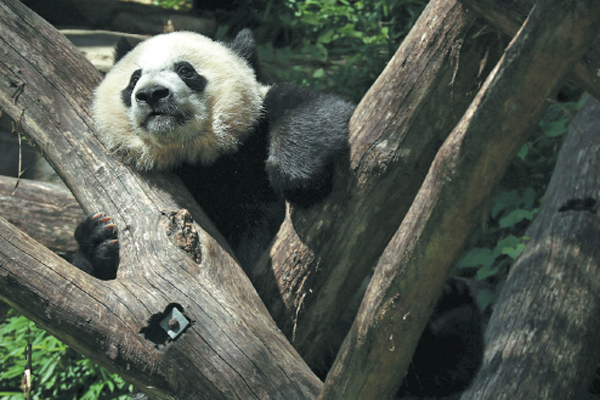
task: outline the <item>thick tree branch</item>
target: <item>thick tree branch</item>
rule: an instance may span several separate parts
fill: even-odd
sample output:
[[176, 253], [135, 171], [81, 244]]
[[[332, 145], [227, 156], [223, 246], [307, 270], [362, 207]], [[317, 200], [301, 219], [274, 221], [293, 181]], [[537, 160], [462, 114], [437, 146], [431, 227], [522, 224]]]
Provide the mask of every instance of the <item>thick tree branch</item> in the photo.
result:
[[[219, 236], [180, 183], [167, 175], [156, 174], [141, 176], [113, 158], [95, 136], [87, 108], [93, 87], [99, 82], [99, 74], [63, 36], [15, 0], [2, 0], [0, 6], [0, 105], [37, 144], [71, 189], [86, 212], [101, 210], [111, 215], [120, 228], [121, 262], [117, 281], [103, 282], [92, 278], [45, 251], [7, 225], [2, 223], [0, 297], [86, 355], [117, 372], [154, 398], [244, 398], [304, 399], [316, 397], [322, 385], [279, 331], [248, 280], [234, 260], [201, 226]], [[183, 207], [188, 208], [199, 225], [183, 221], [197, 243], [195, 250], [196, 262], [170, 241], [165, 228], [170, 222], [167, 216]], [[171, 342], [158, 327], [160, 316], [176, 304], [193, 324], [179, 337]]]
[[[511, 271], [495, 309], [486, 334], [487, 347], [483, 366], [472, 387], [463, 395], [462, 399], [482, 400], [503, 398], [518, 399], [584, 399], [598, 362], [598, 332], [600, 328], [600, 249], [597, 243], [600, 236], [596, 200], [600, 191], [600, 137], [597, 132], [600, 118], [600, 102], [590, 98], [575, 119], [559, 155], [556, 167], [539, 212], [526, 234], [530, 239]], [[569, 207], [570, 202], [587, 199], [594, 199], [588, 207]]]
[[600, 3], [593, 0], [551, 0], [538, 3], [465, 114], [437, 155], [423, 185], [405, 219], [381, 257], [356, 319], [328, 376], [320, 399], [387, 399], [397, 390], [400, 379], [406, 371], [412, 355], [435, 301], [430, 293], [439, 293], [448, 272], [477, 221], [487, 199], [509, 163], [540, 119], [561, 79], [584, 53], [598, 32], [600, 20]]
[[[518, 0], [509, 2], [498, 0], [458, 0], [463, 4], [474, 11], [492, 25], [511, 37], [515, 35], [535, 3], [535, 0]], [[596, 99], [600, 99], [600, 76], [597, 71], [600, 71], [600, 36], [598, 36], [583, 57], [575, 66], [573, 70], [567, 77], [582, 89], [593, 95]]]

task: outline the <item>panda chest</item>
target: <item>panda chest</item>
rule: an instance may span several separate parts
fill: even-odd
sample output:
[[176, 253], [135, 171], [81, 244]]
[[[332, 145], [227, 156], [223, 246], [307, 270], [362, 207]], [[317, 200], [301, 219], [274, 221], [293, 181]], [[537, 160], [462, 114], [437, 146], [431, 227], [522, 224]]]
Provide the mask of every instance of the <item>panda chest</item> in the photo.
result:
[[254, 204], [268, 203], [276, 201], [279, 197], [271, 187], [265, 167], [265, 161], [267, 157], [267, 146], [260, 138], [252, 138], [235, 153], [221, 156], [212, 164], [208, 166], [187, 164], [174, 171], [181, 178], [188, 189], [204, 210], [210, 214], [210, 210], [219, 210], [221, 213], [224, 207], [232, 211], [244, 207], [252, 206]]

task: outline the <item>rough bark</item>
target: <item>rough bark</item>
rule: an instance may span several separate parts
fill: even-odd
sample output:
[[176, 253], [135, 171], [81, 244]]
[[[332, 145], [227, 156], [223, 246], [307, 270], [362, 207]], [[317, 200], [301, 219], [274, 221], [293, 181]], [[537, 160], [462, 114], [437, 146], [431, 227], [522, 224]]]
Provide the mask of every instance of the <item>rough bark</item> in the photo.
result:
[[492, 316], [486, 335], [487, 344], [484, 365], [471, 388], [463, 395], [462, 399], [582, 399], [593, 377], [598, 360], [598, 332], [600, 328], [600, 248], [597, 243], [600, 233], [596, 204], [586, 207], [569, 207], [569, 200], [597, 199], [600, 188], [600, 139], [598, 124], [600, 117], [600, 103], [590, 98], [576, 118], [563, 145], [540, 211], [525, 235], [531, 238], [513, 267]]
[[269, 257], [265, 257], [252, 278], [278, 324], [310, 364], [322, 356], [323, 344], [330, 335], [329, 331], [365, 278], [372, 270], [385, 246], [401, 222], [423, 180], [437, 150], [468, 106], [481, 82], [500, 56], [504, 46], [496, 33], [478, 34], [483, 29], [457, 2], [445, 0], [435, 0], [429, 4], [387, 67], [359, 105], [351, 121], [351, 156], [340, 168], [332, 195], [323, 204], [308, 211], [294, 209], [280, 231]]
[[[514, 36], [532, 8], [535, 3], [535, 0], [517, 0], [508, 2], [500, 0], [458, 0], [507, 35]], [[576, 65], [573, 70], [568, 76], [569, 80], [598, 99], [600, 99], [600, 77], [598, 73], [600, 69], [600, 36], [598, 36], [590, 48]]]
[[538, 3], [463, 117], [439, 151], [408, 214], [382, 255], [354, 323], [327, 378], [319, 399], [387, 399], [397, 390], [436, 299], [431, 294], [439, 293], [450, 268], [454, 263], [485, 205], [486, 201], [513, 157], [521, 147], [542, 116], [553, 93], [558, 89], [561, 79], [584, 53], [597, 33], [600, 21], [600, 3], [591, 0], [581, 1], [550, 0]]
[[[0, 6], [0, 105], [17, 123], [18, 129], [32, 138], [65, 181], [86, 212], [101, 210], [111, 215], [120, 229], [121, 263], [117, 280], [104, 282], [91, 278], [2, 220], [0, 227], [0, 298], [87, 356], [121, 375], [153, 398], [236, 399], [268, 398], [291, 399], [315, 398], [322, 386], [278, 329], [243, 272], [228, 253], [211, 236], [219, 236], [179, 181], [166, 174], [139, 175], [118, 161], [99, 142], [91, 128], [92, 122], [87, 108], [93, 87], [99, 82], [100, 75], [67, 40], [48, 24], [14, 0], [2, 0]], [[183, 208], [189, 209], [196, 223], [192, 225], [187, 218], [182, 223], [190, 238], [196, 240], [193, 253], [197, 262], [169, 241], [165, 226], [172, 222], [166, 217]], [[158, 326], [158, 321], [173, 306], [181, 309], [191, 325], [181, 336], [171, 341]]]

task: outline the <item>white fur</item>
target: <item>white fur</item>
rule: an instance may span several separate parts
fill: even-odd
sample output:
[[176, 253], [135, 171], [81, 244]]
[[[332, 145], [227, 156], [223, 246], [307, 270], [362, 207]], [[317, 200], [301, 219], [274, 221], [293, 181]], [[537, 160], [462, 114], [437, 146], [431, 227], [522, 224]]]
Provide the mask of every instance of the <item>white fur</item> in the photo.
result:
[[[126, 161], [142, 170], [171, 168], [184, 162], [210, 164], [221, 155], [235, 151], [255, 126], [262, 112], [262, 106], [268, 87], [257, 82], [254, 72], [247, 62], [225, 46], [199, 34], [188, 32], [175, 32], [156, 36], [138, 45], [115, 65], [95, 91], [92, 110], [97, 129], [108, 148], [124, 156]], [[175, 126], [168, 123], [142, 126], [150, 112], [132, 98], [132, 107], [128, 108], [121, 98], [121, 93], [128, 85], [132, 73], [141, 68], [142, 75], [135, 88], [156, 83], [169, 88], [179, 109], [191, 114], [191, 118], [184, 124]], [[188, 88], [172, 69], [173, 64], [182, 61], [190, 63], [198, 73], [207, 79], [207, 86], [201, 94]]]

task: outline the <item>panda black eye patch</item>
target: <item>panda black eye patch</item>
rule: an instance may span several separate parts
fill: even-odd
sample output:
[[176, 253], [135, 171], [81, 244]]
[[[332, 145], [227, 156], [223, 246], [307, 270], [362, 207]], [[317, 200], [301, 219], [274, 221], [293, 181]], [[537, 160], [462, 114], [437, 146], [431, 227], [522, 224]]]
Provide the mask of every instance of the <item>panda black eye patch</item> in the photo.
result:
[[121, 93], [121, 98], [123, 102], [127, 107], [131, 107], [131, 96], [134, 88], [140, 78], [142, 73], [142, 69], [137, 69], [139, 70], [134, 71], [131, 76], [128, 85]]
[[202, 92], [206, 86], [207, 82], [206, 78], [201, 75], [197, 73], [193, 66], [187, 62], [183, 61], [175, 64], [173, 69], [189, 88], [197, 92]]

